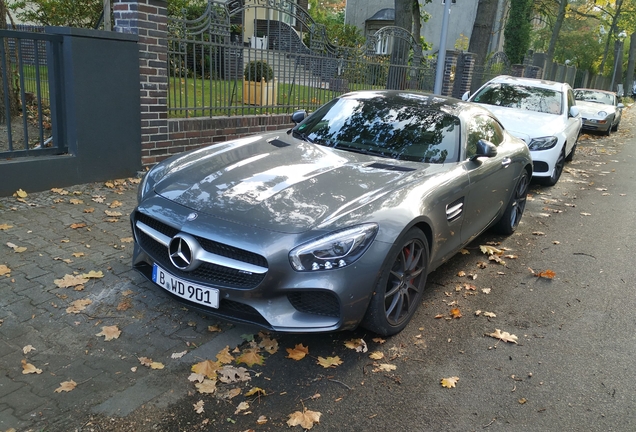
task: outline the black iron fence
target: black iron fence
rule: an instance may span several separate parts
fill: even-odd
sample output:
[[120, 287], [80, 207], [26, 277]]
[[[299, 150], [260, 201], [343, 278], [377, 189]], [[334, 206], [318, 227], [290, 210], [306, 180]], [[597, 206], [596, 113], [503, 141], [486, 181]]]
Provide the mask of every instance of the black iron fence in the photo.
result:
[[59, 69], [59, 62], [62, 40], [61, 36], [41, 33], [0, 30], [0, 72], [2, 76], [2, 95], [0, 102], [0, 159], [43, 154], [59, 154], [67, 152], [65, 144], [59, 137], [56, 123], [60, 115], [58, 107], [62, 93]]

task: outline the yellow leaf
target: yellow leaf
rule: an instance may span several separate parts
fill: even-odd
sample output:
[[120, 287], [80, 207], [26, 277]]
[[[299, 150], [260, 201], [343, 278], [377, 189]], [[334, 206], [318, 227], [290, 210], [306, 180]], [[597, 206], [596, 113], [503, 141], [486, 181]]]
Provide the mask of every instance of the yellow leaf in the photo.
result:
[[223, 330], [217, 325], [211, 325], [213, 326], [208, 326], [208, 331], [211, 332], [220, 332]]
[[132, 243], [134, 241], [133, 237], [125, 237], [127, 238], [122, 238], [119, 240], [123, 243]]
[[103, 272], [100, 270], [101, 271], [96, 271], [92, 270], [87, 273], [82, 274], [81, 276], [84, 278], [90, 279], [95, 278], [103, 278], [104, 276]]
[[259, 395], [265, 396], [267, 395], [265, 391], [265, 390], [262, 389], [258, 387], [252, 387], [245, 395], [247, 398], [256, 394], [261, 394]]
[[147, 357], [139, 357], [138, 359], [143, 366], [150, 367], [150, 366], [152, 363], [152, 359]]
[[459, 378], [455, 376], [453, 377], [445, 378], [441, 379], [441, 385], [446, 388], [454, 388], [459, 379]]
[[195, 386], [198, 390], [199, 393], [206, 394], [213, 394], [216, 390], [216, 380], [206, 379], [204, 379], [204, 381], [200, 383], [196, 383]]
[[79, 313], [84, 310], [88, 305], [92, 304], [92, 300], [88, 299], [80, 299], [72, 302], [70, 306], [66, 309], [66, 312], [70, 314], [72, 313], [75, 314]]
[[72, 204], [75, 205], [83, 204], [84, 203], [83, 200], [75, 198], [73, 198], [68, 201]]
[[294, 348], [285, 348], [288, 353], [287, 359], [288, 358], [290, 358], [295, 360], [298, 361], [304, 358], [308, 353], [308, 347], [303, 346], [302, 342], [301, 344], [297, 344]]
[[229, 346], [226, 346], [224, 349], [219, 352], [216, 356], [217, 360], [222, 364], [227, 364], [231, 363], [234, 359], [234, 357], [230, 354], [229, 350]]
[[450, 313], [451, 317], [457, 319], [462, 317], [462, 315], [459, 308], [454, 308], [450, 310]]
[[86, 208], [82, 211], [85, 213], [88, 214], [94, 213], [95, 209], [91, 207], [90, 208]]
[[102, 326], [102, 331], [99, 333], [95, 335], [98, 336], [103, 336], [105, 337], [105, 341], [109, 341], [115, 339], [116, 339], [120, 336], [121, 332], [121, 330], [119, 330], [117, 325], [112, 325], [114, 326]]
[[366, 353], [368, 350], [366, 342], [362, 339], [352, 339], [344, 342], [345, 346], [350, 349], [354, 349], [357, 352], [361, 352]]
[[251, 367], [255, 364], [262, 365], [264, 361], [264, 357], [259, 354], [260, 349], [256, 347], [257, 348], [249, 348], [245, 349], [241, 355], [236, 359], [237, 363], [244, 363]]
[[162, 363], [158, 362], [153, 362], [150, 364], [150, 368], [155, 370], [159, 370], [164, 369], [165, 366]]
[[59, 387], [54, 391], [57, 393], [65, 392], [69, 392], [76, 388], [77, 383], [75, 381], [71, 380], [60, 383], [60, 387]]
[[396, 365], [388, 364], [384, 363], [386, 364], [381, 364], [377, 365], [377, 367], [373, 369], [373, 372], [388, 372], [393, 371], [397, 369]]
[[513, 335], [507, 332], [503, 332], [496, 328], [495, 332], [488, 334], [487, 335], [491, 337], [499, 339], [503, 341], [517, 344], [517, 339], [518, 339], [516, 335]]
[[9, 225], [5, 223], [1, 224], [0, 225], [0, 230], [7, 230], [11, 228], [13, 228], [13, 226], [11, 225]]
[[25, 247], [20, 247], [8, 241], [7, 246], [13, 249], [15, 253], [21, 253], [27, 250], [27, 248]]
[[109, 208], [117, 208], [122, 206], [122, 203], [116, 200], [109, 205]]
[[376, 351], [369, 354], [369, 357], [374, 360], [379, 360], [383, 358], [384, 358], [384, 353], [380, 352], [381, 351]]
[[503, 255], [504, 251], [489, 245], [480, 245], [480, 249], [484, 254], [493, 255]]
[[113, 217], [121, 217], [123, 214], [121, 212], [115, 211], [105, 210], [105, 214], [108, 216]]
[[210, 379], [215, 379], [218, 370], [222, 367], [220, 362], [213, 362], [210, 360], [206, 360], [196, 364], [192, 366], [191, 371], [197, 373], [202, 374]]
[[14, 196], [16, 196], [20, 198], [26, 198], [28, 195], [24, 190], [20, 189], [14, 193]]
[[87, 226], [86, 223], [74, 223], [70, 225], [70, 228], [75, 229], [82, 228]]
[[308, 410], [305, 408], [303, 412], [297, 411], [289, 415], [289, 418], [287, 422], [288, 426], [292, 427], [298, 425], [305, 429], [311, 429], [315, 423], [319, 423], [321, 413], [319, 412]]
[[60, 288], [66, 288], [84, 284], [90, 280], [82, 276], [76, 276], [68, 274], [61, 279], [55, 279], [54, 284]]
[[373, 338], [372, 341], [376, 343], [383, 344], [387, 341], [386, 340], [379, 337], [375, 337], [377, 338]]
[[339, 356], [331, 357], [324, 358], [319, 356], [318, 359], [317, 364], [318, 364], [325, 368], [334, 368], [342, 364], [343, 363]]
[[483, 312], [484, 316], [491, 318], [495, 318], [496, 316], [497, 315], [491, 312]]
[[466, 276], [466, 273], [463, 271], [459, 271], [457, 275], [458, 277], [462, 277]]
[[470, 254], [470, 252], [466, 249], [461, 249], [460, 252], [463, 255]]
[[85, 254], [82, 252], [74, 252], [76, 253], [72, 253], [72, 256], [77, 258], [79, 257], [83, 257]]
[[22, 374], [31, 374], [33, 373], [37, 374], [41, 374], [42, 370], [37, 368], [33, 365], [29, 363], [28, 364], [24, 358], [21, 362], [22, 366], [23, 369]]

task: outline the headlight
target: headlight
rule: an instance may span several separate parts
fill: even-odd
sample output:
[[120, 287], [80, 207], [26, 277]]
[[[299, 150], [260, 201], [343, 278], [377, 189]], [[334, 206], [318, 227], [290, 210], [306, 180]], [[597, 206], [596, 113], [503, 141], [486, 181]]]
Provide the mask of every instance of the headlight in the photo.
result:
[[602, 117], [607, 117], [607, 112], [603, 111], [599, 111], [597, 114], [597, 116]]
[[558, 143], [558, 138], [554, 136], [550, 136], [546, 137], [534, 138], [530, 141], [529, 148], [531, 150], [546, 150], [554, 147]]
[[137, 197], [137, 202], [140, 203], [148, 194], [154, 187], [157, 182], [165, 173], [165, 165], [162, 163], [160, 163], [151, 168], [144, 176], [141, 181], [138, 188]]
[[307, 271], [326, 270], [344, 267], [351, 264], [361, 257], [371, 244], [378, 230], [378, 225], [372, 223], [358, 226], [335, 232], [294, 248], [289, 254], [290, 262], [295, 270], [300, 271]]

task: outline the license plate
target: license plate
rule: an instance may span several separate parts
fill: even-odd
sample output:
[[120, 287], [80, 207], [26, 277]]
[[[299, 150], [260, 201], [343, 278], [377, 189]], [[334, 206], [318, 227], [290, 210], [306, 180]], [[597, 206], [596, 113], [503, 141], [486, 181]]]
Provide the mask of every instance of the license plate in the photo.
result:
[[153, 265], [152, 279], [156, 284], [175, 295], [182, 298], [204, 306], [215, 308], [219, 308], [219, 290], [206, 287], [186, 281], [171, 274], [156, 264]]

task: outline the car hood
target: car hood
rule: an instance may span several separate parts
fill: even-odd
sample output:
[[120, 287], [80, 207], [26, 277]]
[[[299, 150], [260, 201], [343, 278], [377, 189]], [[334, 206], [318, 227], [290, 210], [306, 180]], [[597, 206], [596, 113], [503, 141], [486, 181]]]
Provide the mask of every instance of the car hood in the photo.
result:
[[582, 116], [587, 118], [588, 117], [597, 117], [597, 113], [600, 111], [604, 111], [609, 114], [613, 113], [615, 111], [615, 107], [611, 105], [601, 104], [592, 102], [580, 101], [577, 100], [576, 105], [579, 109]]
[[509, 133], [522, 139], [528, 144], [532, 138], [550, 136], [554, 136], [564, 131], [566, 127], [562, 116], [551, 114], [490, 105], [480, 104], [495, 115]]
[[212, 147], [185, 155], [171, 162], [168, 173], [153, 187], [157, 194], [193, 210], [247, 225], [282, 232], [297, 233], [326, 225], [355, 210], [364, 219], [364, 211], [360, 210], [365, 205], [389, 194], [394, 190], [422, 178], [443, 171], [443, 165], [432, 165], [373, 157], [334, 149], [293, 139], [284, 133], [252, 137]]

